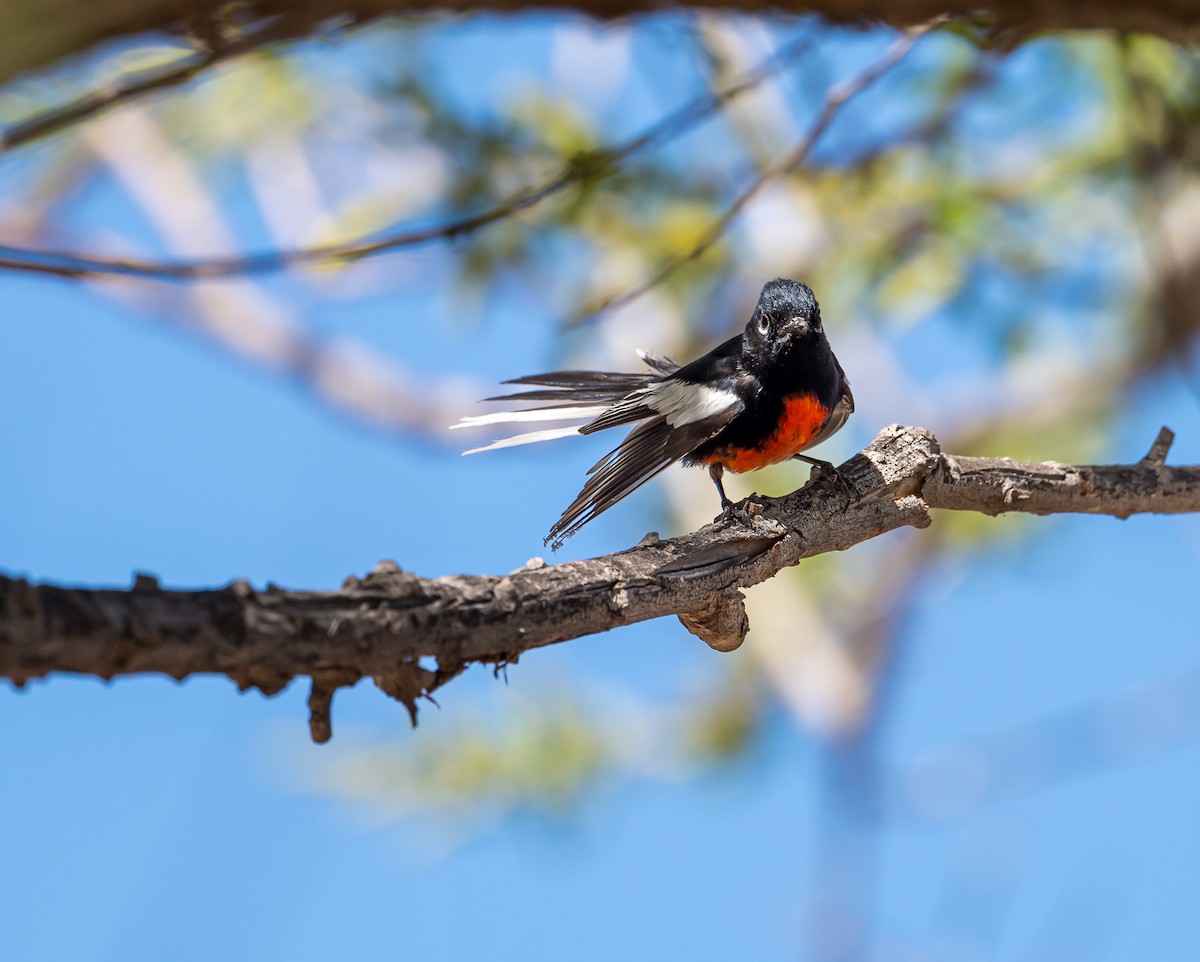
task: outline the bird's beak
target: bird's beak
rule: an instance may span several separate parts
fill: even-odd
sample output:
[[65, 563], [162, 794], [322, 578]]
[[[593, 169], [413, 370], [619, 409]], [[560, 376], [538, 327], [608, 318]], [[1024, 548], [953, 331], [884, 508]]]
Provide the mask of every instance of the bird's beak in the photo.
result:
[[802, 316], [795, 316], [788, 319], [788, 327], [793, 335], [804, 336], [810, 332], [811, 327], [807, 319]]

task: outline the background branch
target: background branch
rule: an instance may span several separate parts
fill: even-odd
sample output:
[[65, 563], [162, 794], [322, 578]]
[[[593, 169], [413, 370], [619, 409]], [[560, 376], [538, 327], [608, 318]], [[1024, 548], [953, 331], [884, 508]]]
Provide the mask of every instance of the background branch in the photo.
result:
[[191, 39], [197, 49], [174, 62], [123, 76], [70, 102], [46, 110], [0, 129], [0, 153], [11, 151], [46, 136], [60, 132], [114, 107], [153, 92], [185, 84], [217, 64], [268, 45], [303, 35], [305, 30], [288, 18], [278, 18], [268, 24], [235, 38], [224, 38], [218, 28], [195, 32]]
[[[0, 269], [77, 278], [119, 277], [181, 281], [270, 273], [295, 267], [343, 264], [367, 257], [456, 239], [530, 209], [572, 186], [596, 180], [615, 172], [623, 161], [640, 152], [662, 146], [716, 115], [728, 104], [795, 62], [811, 47], [811, 38], [803, 37], [788, 44], [721, 90], [695, 99], [624, 142], [573, 158], [559, 174], [540, 184], [521, 189], [488, 208], [427, 227], [387, 232], [344, 242], [248, 255], [181, 259], [171, 263], [0, 245]], [[112, 104], [103, 93], [14, 126], [0, 136], [0, 151], [48, 131], [85, 118]], [[148, 89], [190, 79], [199, 67], [186, 74], [186, 64], [174, 69], [171, 80], [132, 82], [122, 100]], [[833, 117], [822, 115], [811, 136], [814, 141]], [[209, 63], [215, 62], [216, 54], [206, 56]]]
[[[0, 3], [0, 82], [28, 70], [41, 69], [104, 42], [139, 33], [178, 30], [195, 21], [210, 21], [229, 6], [221, 0], [144, 0], [122, 4], [109, 0], [57, 0], [54, 17], [48, 20], [42, 10], [15, 2]], [[1182, 40], [1194, 37], [1195, 20], [1191, 6], [1168, 0], [1131, 4], [1110, 0], [1084, 4], [1050, 0], [1012, 0], [994, 7], [988, 19], [996, 28], [1021, 35], [1044, 30], [1110, 28], [1144, 31]], [[384, 16], [418, 12], [486, 9], [507, 12], [569, 7], [598, 18], [611, 18], [658, 11], [661, 4], [618, 0], [522, 0], [492, 0], [484, 5], [454, 0], [435, 2], [404, 0], [360, 0], [352, 5], [342, 0], [309, 0], [300, 7], [273, 0], [254, 0], [236, 8], [245, 21], [253, 22], [286, 13], [298, 25], [314, 33], [326, 23], [341, 21], [363, 22]], [[807, 0], [803, 3], [753, 0], [738, 5], [743, 12], [780, 13], [815, 13], [835, 22], [858, 23], [875, 18], [899, 26], [912, 25], [940, 13], [978, 15], [979, 5], [972, 0]], [[687, 5], [697, 9], [728, 7], [725, 1], [697, 0]]]
[[226, 674], [241, 687], [276, 693], [298, 674], [313, 678], [312, 732], [319, 741], [330, 736], [329, 706], [334, 690], [368, 676], [415, 714], [417, 702], [473, 662], [507, 665], [528, 649], [672, 614], [714, 648], [727, 651], [739, 646], [748, 627], [739, 592], [806, 558], [849, 547], [899, 527], [928, 525], [928, 506], [980, 511], [1085, 512], [1125, 517], [1136, 512], [1200, 512], [1200, 466], [1167, 468], [1159, 457], [1128, 466], [1083, 467], [942, 455], [934, 437], [922, 429], [891, 426], [839, 470], [839, 478], [823, 477], [780, 499], [756, 498], [695, 532], [666, 541], [651, 534], [633, 549], [583, 561], [548, 566], [539, 558], [507, 576], [456, 576], [426, 580], [385, 561], [364, 579], [350, 578], [338, 592], [256, 591], [243, 581], [212, 591], [163, 591], [152, 578], [141, 575], [131, 591], [68, 589], [0, 577], [0, 674], [19, 685], [57, 670], [108, 677], [139, 672], [160, 672], [179, 679], [198, 672]]
[[[391, 432], [445, 441], [450, 426], [485, 392], [462, 378], [423, 378], [359, 338], [320, 336], [282, 299], [244, 279], [205, 280], [183, 289], [144, 285], [113, 285], [102, 290], [124, 306], [133, 307], [200, 337], [231, 356], [304, 385], [321, 402], [368, 425]], [[167, 248], [186, 256], [200, 248], [219, 249], [233, 246], [234, 230], [217, 201], [210, 194], [190, 158], [170, 144], [148, 111], [133, 107], [88, 126], [84, 139], [153, 224]]]
[[893, 43], [877, 61], [858, 75], [834, 86], [829, 90], [808, 132], [787, 154], [761, 171], [749, 185], [743, 189], [689, 250], [665, 262], [651, 276], [622, 294], [607, 299], [583, 311], [573, 322], [579, 323], [622, 308], [662, 284], [683, 267], [700, 258], [720, 240], [740, 213], [767, 185], [793, 171], [803, 163], [844, 106], [904, 59], [921, 37], [945, 21], [943, 16], [911, 29]]

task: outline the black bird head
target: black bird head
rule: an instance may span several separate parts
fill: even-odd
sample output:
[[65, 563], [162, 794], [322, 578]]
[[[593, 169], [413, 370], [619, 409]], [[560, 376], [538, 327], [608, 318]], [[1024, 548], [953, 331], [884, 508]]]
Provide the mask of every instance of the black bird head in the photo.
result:
[[745, 347], [749, 353], [762, 357], [774, 357], [807, 341], [823, 339], [819, 305], [811, 289], [801, 282], [785, 279], [775, 279], [765, 285], [744, 334]]

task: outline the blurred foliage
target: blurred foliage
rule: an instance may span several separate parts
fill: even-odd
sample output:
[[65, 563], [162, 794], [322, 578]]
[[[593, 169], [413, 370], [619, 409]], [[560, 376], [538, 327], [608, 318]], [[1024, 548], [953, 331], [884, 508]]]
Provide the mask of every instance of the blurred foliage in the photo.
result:
[[[739, 327], [763, 279], [779, 274], [805, 277], [820, 294], [833, 340], [875, 360], [864, 382], [851, 370], [862, 413], [833, 447], [845, 452], [899, 410], [928, 412], [946, 450], [1083, 461], [1111, 454], [1112, 423], [1122, 398], [1165, 361], [1189, 358], [1200, 318], [1199, 251], [1173, 246], [1179, 278], [1164, 299], [1162, 224], [1200, 170], [1200, 66], [1195, 53], [1153, 37], [1113, 35], [1037, 37], [1015, 47], [980, 20], [954, 24], [923, 42], [917, 55], [837, 120], [811, 162], [753, 202], [722, 242], [639, 303], [563, 339], [564, 350], [627, 364], [633, 339], [683, 358]], [[284, 246], [347, 240], [401, 224], [423, 226], [477, 211], [566, 170], [581, 174], [578, 184], [520, 215], [444, 245], [420, 270], [387, 273], [391, 289], [432, 285], [475, 300], [507, 282], [560, 318], [636, 284], [668, 258], [688, 251], [739, 190], [806, 128], [826, 88], [878, 54], [881, 39], [813, 22], [680, 17], [623, 27], [610, 49], [577, 23], [547, 25], [543, 37], [481, 59], [467, 20], [430, 18], [380, 25], [332, 40], [252, 53], [212, 70], [200, 83], [133, 103], [202, 174], [216, 206], [233, 205], [253, 152], [283, 144], [314, 188], [312, 217]], [[754, 633], [721, 683], [672, 714], [651, 766], [633, 746], [657, 725], [605, 720], [563, 696], [528, 705], [498, 726], [465, 716], [449, 732], [336, 756], [324, 788], [377, 803], [392, 814], [479, 818], [529, 809], [562, 815], [607, 777], [667, 775], [744, 755], [779, 708], [803, 718], [777, 663], [755, 657]], [[1030, 528], [961, 514], [937, 521], [938, 536], [859, 546], [853, 564], [879, 577], [847, 577], [845, 557], [816, 558], [788, 585], [806, 605], [788, 616], [796, 634], [829, 636], [872, 692], [912, 587], [944, 551], [965, 556]], [[92, 182], [105, 176], [76, 130], [34, 147], [36, 166], [14, 153], [1, 162], [27, 186], [0, 206], [0, 226], [33, 244], [70, 247], [70, 225]], [[609, 149], [685, 100], [727, 82], [784, 40], [807, 30], [816, 51], [712, 120], [658, 149], [614, 165]], [[10, 120], [61, 101], [118, 70], [160, 62], [164, 48], [150, 40], [75, 78], [0, 91], [0, 117]], [[260, 208], [296, 206], [288, 180], [268, 178], [254, 187]], [[768, 493], [797, 483], [796, 468], [784, 467], [749, 481]], [[870, 702], [847, 712], [843, 738], [870, 727]], [[824, 662], [796, 658], [787, 665], [820, 689]], [[521, 57], [536, 45], [551, 63], [538, 74], [519, 69]], [[695, 520], [689, 486], [679, 485], [671, 504], [682, 518]], [[959, 360], [952, 370], [929, 368], [929, 344]]]
[[524, 692], [509, 699], [502, 723], [466, 705], [400, 751], [392, 740], [336, 751], [307, 774], [303, 789], [352, 798], [369, 806], [384, 819], [415, 817], [431, 818], [452, 837], [510, 815], [533, 814], [564, 822], [586, 808], [617, 775], [675, 779], [746, 757], [760, 731], [763, 694], [754, 675], [742, 670], [727, 685], [668, 706], [651, 706], [625, 690], [599, 692], [567, 683], [542, 692]]
[[548, 814], [561, 814], [582, 801], [615, 760], [616, 748], [593, 719], [583, 718], [577, 706], [558, 697], [532, 708], [519, 709], [499, 729], [478, 716], [461, 716], [445, 735], [420, 740], [411, 752], [397, 753], [392, 744], [364, 749], [334, 759], [330, 772], [325, 773], [338, 790], [369, 802], [383, 800], [390, 814], [422, 812], [450, 822], [464, 818], [493, 818], [496, 814], [528, 808]]

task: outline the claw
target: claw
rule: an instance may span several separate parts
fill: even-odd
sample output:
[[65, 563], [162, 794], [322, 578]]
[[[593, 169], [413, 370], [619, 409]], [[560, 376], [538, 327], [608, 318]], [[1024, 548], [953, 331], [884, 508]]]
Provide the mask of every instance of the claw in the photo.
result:
[[801, 454], [793, 455], [794, 459], [804, 461], [812, 466], [808, 484], [819, 483], [826, 475], [832, 475], [835, 484], [847, 493], [852, 493], [854, 489], [850, 482], [840, 473], [835, 465], [828, 461], [811, 458]]

